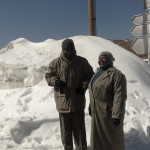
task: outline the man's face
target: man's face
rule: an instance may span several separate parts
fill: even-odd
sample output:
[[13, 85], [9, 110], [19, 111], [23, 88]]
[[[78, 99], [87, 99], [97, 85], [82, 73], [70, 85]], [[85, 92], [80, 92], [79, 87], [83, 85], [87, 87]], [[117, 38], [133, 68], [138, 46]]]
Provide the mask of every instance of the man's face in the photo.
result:
[[64, 49], [63, 52], [64, 57], [68, 58], [66, 59], [70, 59], [75, 55], [75, 51], [71, 49], [67, 48], [69, 49]]
[[109, 65], [110, 63], [108, 58], [107, 55], [101, 55], [103, 56], [99, 56], [98, 65], [99, 63], [100, 67], [105, 67]]

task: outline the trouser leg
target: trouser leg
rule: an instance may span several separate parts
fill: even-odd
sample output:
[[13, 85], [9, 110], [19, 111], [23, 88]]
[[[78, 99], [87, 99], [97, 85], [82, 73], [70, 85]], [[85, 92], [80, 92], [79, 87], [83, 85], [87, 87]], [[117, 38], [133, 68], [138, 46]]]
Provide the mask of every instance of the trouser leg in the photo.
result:
[[76, 111], [78, 112], [73, 112], [72, 115], [72, 119], [73, 123], [72, 121], [73, 129], [74, 141], [76, 146], [76, 150], [87, 150], [86, 134], [85, 125], [85, 116], [84, 111]]
[[65, 150], [73, 150], [73, 146], [72, 131], [72, 124], [71, 113], [59, 113], [60, 122], [61, 138], [63, 145]]

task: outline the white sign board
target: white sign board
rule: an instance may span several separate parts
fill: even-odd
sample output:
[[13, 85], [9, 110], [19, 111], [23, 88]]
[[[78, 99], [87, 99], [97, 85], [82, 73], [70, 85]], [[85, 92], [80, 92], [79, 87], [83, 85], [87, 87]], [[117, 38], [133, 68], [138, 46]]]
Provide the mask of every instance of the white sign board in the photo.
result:
[[131, 33], [135, 36], [139, 36], [148, 35], [150, 34], [150, 24], [144, 24], [142, 25], [136, 25], [131, 29]]
[[137, 54], [148, 54], [149, 44], [148, 44], [150, 41], [150, 37], [146, 37], [142, 38], [138, 38], [133, 42], [131, 46]]
[[132, 22], [137, 25], [144, 24], [150, 22], [150, 14], [149, 14], [145, 13], [147, 14], [142, 14], [136, 15], [132, 18]]

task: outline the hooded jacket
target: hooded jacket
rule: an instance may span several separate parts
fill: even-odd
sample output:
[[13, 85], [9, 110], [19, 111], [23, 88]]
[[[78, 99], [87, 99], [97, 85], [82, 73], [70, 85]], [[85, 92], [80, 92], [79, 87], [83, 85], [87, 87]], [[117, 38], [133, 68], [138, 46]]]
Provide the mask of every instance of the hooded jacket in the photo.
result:
[[[79, 110], [84, 110], [85, 108], [85, 95], [83, 94], [79, 95], [76, 93], [76, 89], [81, 86], [86, 90], [88, 87], [89, 82], [93, 75], [94, 74], [93, 69], [86, 59], [80, 56], [75, 55], [75, 57], [70, 61], [68, 61], [61, 53], [61, 56], [55, 59], [49, 64], [48, 71], [45, 76], [46, 79], [49, 86], [54, 86], [54, 96], [56, 104], [56, 109], [57, 107], [58, 112], [62, 113], [65, 112], [71, 112]], [[67, 83], [67, 87], [64, 87], [62, 92], [59, 90], [55, 88], [55, 81], [57, 80], [61, 80]]]

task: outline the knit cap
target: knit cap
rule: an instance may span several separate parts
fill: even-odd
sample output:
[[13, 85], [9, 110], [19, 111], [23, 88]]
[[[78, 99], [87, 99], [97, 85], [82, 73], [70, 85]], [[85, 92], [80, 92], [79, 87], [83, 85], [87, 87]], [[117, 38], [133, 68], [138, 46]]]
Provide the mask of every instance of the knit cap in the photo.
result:
[[70, 49], [71, 50], [75, 50], [75, 48], [74, 43], [72, 39], [65, 39], [62, 43], [62, 50]]

